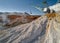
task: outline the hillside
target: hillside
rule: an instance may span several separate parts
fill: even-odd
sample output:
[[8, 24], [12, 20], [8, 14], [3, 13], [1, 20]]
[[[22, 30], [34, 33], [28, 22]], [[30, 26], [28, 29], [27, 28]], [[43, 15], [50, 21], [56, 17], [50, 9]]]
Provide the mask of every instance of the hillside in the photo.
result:
[[31, 22], [36, 19], [40, 17], [40, 16], [29, 15], [29, 17], [27, 14], [27, 16], [15, 15], [8, 15], [7, 18], [8, 16], [8, 20], [11, 21], [4, 26], [10, 27], [18, 25], [27, 23]]
[[42, 16], [35, 20], [29, 23], [24, 24], [13, 27], [7, 29], [1, 30], [0, 31], [0, 43], [60, 43], [60, 18], [59, 20], [60, 16], [60, 15], [55, 13], [50, 13], [52, 14], [46, 14], [43, 16]]
[[30, 15], [30, 14], [26, 12], [22, 13], [18, 12], [0, 12], [1, 16], [0, 14], [0, 26], [1, 24], [6, 26], [7, 27], [12, 27], [18, 25], [27, 23], [31, 22], [36, 19], [40, 17], [41, 16]]

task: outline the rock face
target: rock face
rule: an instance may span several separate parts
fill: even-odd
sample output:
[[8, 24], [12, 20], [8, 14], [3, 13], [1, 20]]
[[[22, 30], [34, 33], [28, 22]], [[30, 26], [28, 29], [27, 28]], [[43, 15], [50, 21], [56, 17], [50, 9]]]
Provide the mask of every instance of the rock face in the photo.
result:
[[[45, 15], [29, 23], [23, 24], [23, 25], [19, 25], [15, 27], [9, 28], [8, 29], [5, 29], [0, 31], [0, 43], [60, 43], [60, 19], [59, 19], [60, 18], [60, 15], [57, 14], [53, 14], [51, 15], [51, 14], [47, 14], [47, 15]], [[52, 16], [53, 15], [53, 16]]]

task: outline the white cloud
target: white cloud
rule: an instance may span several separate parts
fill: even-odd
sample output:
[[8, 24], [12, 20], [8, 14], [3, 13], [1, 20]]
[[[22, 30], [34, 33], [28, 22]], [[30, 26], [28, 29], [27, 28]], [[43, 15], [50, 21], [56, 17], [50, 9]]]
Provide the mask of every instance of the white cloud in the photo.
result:
[[57, 12], [59, 12], [60, 10], [60, 3], [58, 3], [52, 6], [49, 6], [49, 8], [55, 10]]

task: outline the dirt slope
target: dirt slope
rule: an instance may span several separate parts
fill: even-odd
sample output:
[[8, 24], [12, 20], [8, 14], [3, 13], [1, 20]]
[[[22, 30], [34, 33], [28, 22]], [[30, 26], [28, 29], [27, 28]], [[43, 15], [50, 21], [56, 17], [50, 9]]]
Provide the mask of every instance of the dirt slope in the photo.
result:
[[[29, 23], [23, 24], [23, 25], [18, 25], [19, 26], [13, 27], [13, 28], [8, 28], [8, 29], [5, 29], [0, 31], [0, 43], [60, 43], [60, 20], [59, 20], [60, 16], [58, 14], [54, 14], [52, 13], [52, 15], [45, 15]], [[54, 15], [54, 17], [52, 15]], [[56, 15], [56, 16], [55, 16]]]
[[25, 16], [15, 15], [9, 15], [7, 16], [10, 21], [10, 22], [5, 25], [7, 27], [13, 27], [17, 25], [23, 24], [31, 22], [36, 19], [40, 17], [41, 16], [37, 16], [29, 15]]

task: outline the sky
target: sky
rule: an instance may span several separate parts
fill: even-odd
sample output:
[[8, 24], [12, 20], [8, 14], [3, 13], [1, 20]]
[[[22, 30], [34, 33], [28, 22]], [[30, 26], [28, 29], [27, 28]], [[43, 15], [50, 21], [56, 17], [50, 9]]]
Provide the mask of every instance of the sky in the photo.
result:
[[[42, 7], [47, 7], [45, 6], [41, 3], [45, 0], [0, 0], [0, 12], [26, 12], [30, 13], [31, 10], [32, 14], [42, 14], [42, 11], [40, 11], [33, 7], [31, 6], [38, 6], [44, 8]], [[56, 4], [57, 0], [46, 0], [49, 6], [51, 6], [55, 4]]]

